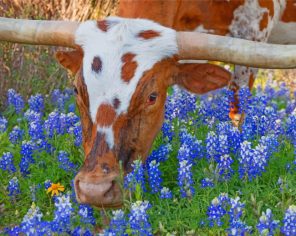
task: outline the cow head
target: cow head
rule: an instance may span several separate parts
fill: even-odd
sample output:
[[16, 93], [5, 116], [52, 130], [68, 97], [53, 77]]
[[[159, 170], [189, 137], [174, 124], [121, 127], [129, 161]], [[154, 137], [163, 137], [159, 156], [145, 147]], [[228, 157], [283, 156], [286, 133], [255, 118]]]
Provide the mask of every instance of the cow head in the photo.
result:
[[81, 24], [76, 33], [76, 42], [80, 47], [74, 51], [57, 53], [57, 58], [62, 65], [69, 69], [76, 75], [74, 84], [76, 93], [77, 104], [80, 111], [83, 134], [83, 145], [85, 153], [85, 159], [84, 164], [75, 178], [75, 188], [77, 199], [83, 203], [88, 203], [100, 207], [113, 207], [121, 205], [122, 199], [120, 188], [116, 181], [120, 170], [120, 162], [125, 173], [130, 171], [131, 163], [136, 159], [140, 158], [145, 161], [153, 141], [161, 127], [164, 116], [164, 106], [166, 99], [167, 89], [170, 85], [177, 84], [194, 93], [201, 94], [227, 85], [230, 79], [230, 73], [218, 66], [207, 64], [178, 64], [177, 47], [175, 31], [145, 20], [136, 20], [112, 18], [107, 20], [97, 22], [91, 21]]

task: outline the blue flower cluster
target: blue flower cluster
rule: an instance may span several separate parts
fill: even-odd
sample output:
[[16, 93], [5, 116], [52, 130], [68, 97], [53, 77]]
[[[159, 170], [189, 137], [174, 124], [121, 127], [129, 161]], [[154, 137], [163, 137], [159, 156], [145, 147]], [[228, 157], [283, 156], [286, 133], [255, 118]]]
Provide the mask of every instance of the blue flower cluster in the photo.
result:
[[136, 188], [137, 185], [141, 187], [141, 189], [145, 191], [146, 190], [145, 185], [145, 177], [144, 175], [145, 171], [141, 160], [135, 160], [131, 165], [133, 169], [130, 173], [126, 175], [124, 182], [124, 188], [129, 190], [133, 192], [137, 189]]
[[288, 236], [292, 236], [296, 235], [296, 206], [294, 205], [292, 205], [286, 210], [285, 215], [283, 221], [283, 226], [281, 227], [281, 231], [284, 235]]
[[11, 143], [16, 144], [21, 141], [22, 141], [24, 134], [24, 130], [23, 130], [17, 126], [15, 126], [9, 134], [9, 139]]
[[9, 195], [11, 199], [15, 199], [20, 193], [20, 187], [17, 177], [13, 177], [9, 182], [7, 189], [9, 193], [8, 192], [8, 197]]
[[272, 236], [275, 234], [275, 230], [279, 228], [279, 222], [278, 220], [274, 220], [273, 217], [272, 211], [269, 209], [267, 209], [266, 212], [262, 212], [262, 214], [260, 217], [258, 225], [257, 223], [257, 228], [260, 233], [260, 235]]
[[19, 114], [22, 112], [25, 106], [25, 103], [23, 99], [20, 94], [16, 93], [17, 92], [13, 89], [9, 89], [7, 93], [7, 105], [12, 107], [14, 108], [16, 113]]
[[69, 154], [67, 152], [63, 151], [59, 151], [57, 157], [58, 162], [60, 163], [59, 167], [64, 170], [68, 172], [76, 172], [77, 166], [71, 162], [69, 158]]
[[2, 133], [6, 131], [8, 122], [5, 118], [6, 117], [1, 117], [0, 115], [0, 133]]
[[16, 171], [16, 170], [15, 166], [13, 162], [13, 157], [12, 153], [8, 152], [7, 153], [3, 153], [2, 157], [0, 159], [0, 169], [5, 170], [3, 171], [7, 171], [11, 173], [17, 172]]

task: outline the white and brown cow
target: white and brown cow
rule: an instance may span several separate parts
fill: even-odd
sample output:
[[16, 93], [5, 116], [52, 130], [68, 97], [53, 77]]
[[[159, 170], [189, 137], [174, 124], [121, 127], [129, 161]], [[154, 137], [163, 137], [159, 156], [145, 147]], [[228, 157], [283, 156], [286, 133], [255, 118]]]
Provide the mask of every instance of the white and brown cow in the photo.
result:
[[114, 17], [101, 21], [88, 21], [80, 24], [75, 22], [57, 22], [18, 20], [0, 18], [0, 40], [36, 44], [58, 45], [76, 48], [72, 52], [58, 52], [57, 57], [60, 63], [75, 74], [75, 87], [77, 104], [80, 111], [83, 133], [83, 146], [85, 153], [85, 160], [81, 169], [75, 178], [75, 188], [77, 199], [83, 203], [87, 203], [100, 207], [116, 207], [122, 205], [122, 194], [116, 180], [119, 175], [119, 162], [121, 161], [125, 173], [129, 171], [129, 167], [133, 160], [140, 157], [145, 161], [152, 143], [163, 122], [164, 110], [167, 89], [170, 85], [177, 84], [194, 93], [201, 94], [227, 85], [231, 79], [231, 74], [222, 68], [209, 64], [179, 64], [178, 59], [197, 59], [216, 60], [248, 66], [256, 66], [266, 68], [296, 68], [296, 46], [272, 45], [227, 37], [187, 32], [178, 32], [148, 20], [119, 18]]

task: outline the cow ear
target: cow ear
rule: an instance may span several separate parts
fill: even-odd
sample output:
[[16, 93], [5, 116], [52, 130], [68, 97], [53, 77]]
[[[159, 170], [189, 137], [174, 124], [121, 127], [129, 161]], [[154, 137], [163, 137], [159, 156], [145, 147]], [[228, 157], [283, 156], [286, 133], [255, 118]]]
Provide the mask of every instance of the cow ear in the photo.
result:
[[178, 68], [176, 73], [173, 79], [175, 84], [177, 84], [185, 88], [189, 91], [194, 93], [201, 94], [220, 88], [224, 87], [224, 86], [228, 85], [231, 79], [231, 73], [219, 66], [211, 64], [204, 64], [187, 63], [183, 64], [178, 64]]
[[83, 57], [83, 51], [80, 49], [75, 49], [77, 50], [69, 51], [58, 51], [55, 56], [58, 61], [62, 66], [71, 71], [74, 75], [77, 73], [81, 66]]

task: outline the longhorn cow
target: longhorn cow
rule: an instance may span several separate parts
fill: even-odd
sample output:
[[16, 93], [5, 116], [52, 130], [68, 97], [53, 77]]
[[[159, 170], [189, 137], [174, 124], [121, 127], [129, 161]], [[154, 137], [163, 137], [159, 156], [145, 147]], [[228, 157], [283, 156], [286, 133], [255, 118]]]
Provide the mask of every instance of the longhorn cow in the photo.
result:
[[120, 160], [125, 173], [129, 172], [132, 161], [140, 157], [145, 161], [153, 141], [160, 128], [163, 121], [166, 90], [170, 85], [177, 84], [192, 92], [200, 94], [226, 86], [233, 76], [227, 71], [219, 66], [208, 64], [179, 64], [180, 59], [213, 60], [237, 64], [250, 67], [273, 68], [296, 68], [296, 45], [274, 45], [223, 36], [211, 35], [204, 33], [176, 31], [171, 28], [165, 27], [149, 20], [112, 17], [100, 21], [87, 21], [82, 23], [58, 21], [37, 21], [0, 18], [0, 40], [22, 43], [34, 44], [55, 45], [74, 48], [74, 51], [58, 52], [56, 57], [60, 63], [75, 74], [75, 87], [77, 104], [80, 111], [83, 134], [83, 146], [85, 154], [85, 161], [74, 181], [76, 195], [78, 202], [91, 204], [100, 207], [119, 207], [122, 203], [122, 194], [119, 186], [116, 181], [120, 171]]

